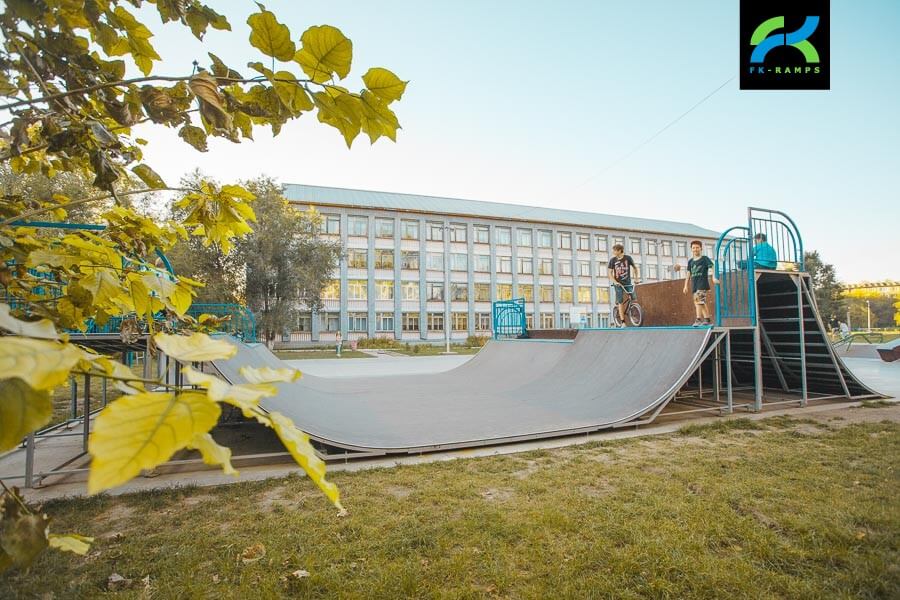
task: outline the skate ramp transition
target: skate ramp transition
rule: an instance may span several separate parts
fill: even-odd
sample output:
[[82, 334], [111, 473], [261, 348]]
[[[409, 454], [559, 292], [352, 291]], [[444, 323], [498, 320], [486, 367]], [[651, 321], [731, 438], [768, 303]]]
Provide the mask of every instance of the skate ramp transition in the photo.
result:
[[[314, 439], [342, 449], [376, 452], [421, 451], [472, 446], [593, 431], [631, 420], [667, 402], [697, 367], [712, 334], [710, 329], [658, 330], [636, 329], [580, 331], [574, 341], [540, 340], [492, 340], [468, 362], [451, 370], [435, 374], [349, 378], [325, 378], [306, 375], [296, 382], [278, 384], [279, 396], [262, 400], [261, 407], [287, 415]], [[245, 383], [238, 369], [243, 366], [286, 366], [262, 344], [246, 344], [231, 338], [240, 351], [231, 359], [212, 362], [216, 370], [231, 383]]]

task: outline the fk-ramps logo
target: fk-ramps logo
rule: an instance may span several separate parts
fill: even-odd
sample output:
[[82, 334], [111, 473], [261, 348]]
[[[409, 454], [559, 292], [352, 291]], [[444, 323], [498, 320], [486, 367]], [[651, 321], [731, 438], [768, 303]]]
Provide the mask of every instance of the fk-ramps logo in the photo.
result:
[[830, 90], [830, 0], [794, 0], [789, 2], [774, 0], [742, 0], [740, 21], [740, 87], [744, 90]]

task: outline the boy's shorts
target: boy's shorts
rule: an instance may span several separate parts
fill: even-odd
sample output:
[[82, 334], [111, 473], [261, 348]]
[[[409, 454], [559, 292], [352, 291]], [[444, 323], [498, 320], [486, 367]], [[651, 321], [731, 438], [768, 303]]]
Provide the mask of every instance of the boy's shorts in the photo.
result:
[[696, 290], [693, 295], [694, 305], [705, 305], [707, 298], [708, 290]]
[[614, 286], [615, 294], [615, 303], [618, 305], [624, 303], [624, 296], [626, 292], [633, 295], [634, 289], [634, 285], [627, 285], [623, 287], [624, 286], [616, 285]]

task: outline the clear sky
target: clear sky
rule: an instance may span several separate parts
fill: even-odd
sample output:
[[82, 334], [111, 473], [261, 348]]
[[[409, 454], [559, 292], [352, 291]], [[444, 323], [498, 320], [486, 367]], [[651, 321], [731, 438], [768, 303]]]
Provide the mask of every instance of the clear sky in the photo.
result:
[[[339, 133], [308, 115], [286, 126], [276, 139], [261, 130], [253, 144], [213, 140], [210, 153], [200, 154], [179, 140], [173, 131], [139, 131], [152, 141], [145, 158], [171, 184], [195, 166], [220, 179], [250, 178], [262, 173], [289, 182], [447, 196], [686, 221], [717, 230], [745, 222], [748, 204], [783, 210], [795, 217], [808, 249], [817, 249], [845, 281], [900, 277], [900, 0], [831, 0], [831, 91], [739, 91], [738, 86], [738, 0], [555, 1], [494, 0], [270, 1], [266, 3], [291, 30], [296, 41], [307, 26], [326, 23], [339, 27], [354, 43], [354, 69], [343, 84], [357, 90], [368, 67], [386, 66], [411, 83], [396, 109], [403, 127], [396, 144], [384, 139], [371, 146], [362, 135], [348, 151]], [[154, 9], [143, 9], [164, 62], [159, 73], [188, 73], [195, 58], [208, 65], [208, 50], [247, 75], [246, 63], [261, 56], [249, 44], [246, 17], [256, 7], [252, 2], [208, 2], [230, 18], [233, 34], [211, 31], [203, 44], [176, 28], [160, 26]], [[629, 152], [734, 75], [734, 79], [690, 114], [622, 161]]]

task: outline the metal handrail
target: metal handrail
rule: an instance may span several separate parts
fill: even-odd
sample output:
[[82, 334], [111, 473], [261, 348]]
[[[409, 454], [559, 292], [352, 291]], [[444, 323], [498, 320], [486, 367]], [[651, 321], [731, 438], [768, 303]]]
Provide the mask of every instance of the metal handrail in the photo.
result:
[[[786, 213], [777, 210], [755, 207], [748, 207], [748, 223], [751, 235], [751, 242], [757, 233], [766, 233], [768, 243], [783, 241], [778, 239], [770, 240], [773, 226], [778, 226], [774, 228], [777, 233], [785, 232], [790, 236], [790, 247], [782, 246], [779, 242], [776, 252], [779, 262], [795, 263], [799, 271], [805, 271], [805, 260], [802, 237], [796, 223]], [[759, 231], [756, 224], [768, 223], [767, 231]], [[776, 220], [775, 216], [779, 217], [783, 220]], [[765, 213], [765, 215], [758, 215], [755, 213]], [[788, 258], [784, 257], [789, 250]]]
[[[754, 273], [754, 269], [750, 244], [750, 229], [743, 226], [734, 226], [724, 231], [718, 238], [715, 248], [714, 273], [720, 282], [717, 286], [716, 303], [716, 325], [721, 326], [725, 318], [749, 318], [752, 325], [756, 324]], [[744, 296], [738, 297], [732, 293], [732, 283], [736, 283], [739, 294], [745, 290], [746, 312], [737, 312], [736, 308], [744, 300]], [[741, 247], [736, 243], [746, 243], [746, 257], [734, 257], [735, 249]], [[746, 277], [735, 279], [736, 274], [746, 273]], [[741, 232], [741, 235], [734, 235], [734, 232]]]
[[[525, 311], [525, 297], [508, 300], [499, 300], [492, 303], [492, 313], [494, 336], [498, 340], [501, 335], [506, 336], [527, 336], [527, 319]], [[513, 318], [509, 318], [510, 314]]]

